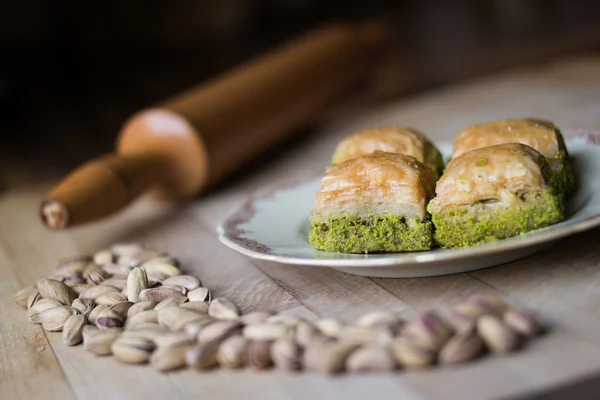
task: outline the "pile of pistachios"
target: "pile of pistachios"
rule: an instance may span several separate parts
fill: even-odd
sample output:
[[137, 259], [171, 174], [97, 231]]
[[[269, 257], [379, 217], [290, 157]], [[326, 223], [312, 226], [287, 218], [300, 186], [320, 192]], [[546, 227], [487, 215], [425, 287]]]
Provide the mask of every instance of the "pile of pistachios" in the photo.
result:
[[275, 366], [286, 371], [312, 370], [327, 373], [394, 370], [399, 368], [420, 369], [439, 364], [454, 364], [467, 362], [488, 353], [499, 354], [511, 352], [542, 331], [540, 324], [529, 313], [509, 306], [499, 298], [474, 295], [454, 309], [447, 320], [434, 311], [422, 313], [410, 321], [404, 321], [392, 312], [384, 311], [369, 312], [349, 326], [334, 318], [323, 318], [314, 323], [293, 314], [256, 311], [243, 315], [232, 301], [224, 297], [212, 299], [211, 292], [197, 277], [182, 274], [178, 259], [137, 244], [118, 244], [90, 256], [80, 256], [61, 261], [52, 276], [39, 280], [36, 285], [19, 290], [14, 298], [16, 304], [27, 309], [27, 318], [48, 332], [62, 332], [62, 341], [70, 347], [83, 343], [86, 350], [99, 356], [113, 355], [120, 362], [138, 364], [148, 363], [160, 372], [189, 367], [198, 370], [247, 367], [260, 370]]

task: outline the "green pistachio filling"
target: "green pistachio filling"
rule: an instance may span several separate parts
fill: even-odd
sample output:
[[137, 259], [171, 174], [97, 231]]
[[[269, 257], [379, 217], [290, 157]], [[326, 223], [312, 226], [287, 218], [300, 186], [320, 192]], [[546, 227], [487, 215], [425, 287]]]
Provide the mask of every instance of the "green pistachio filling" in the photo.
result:
[[575, 179], [572, 162], [570, 157], [566, 150], [559, 151], [557, 155], [557, 159], [562, 167], [559, 169], [554, 170], [551, 179], [551, 185], [552, 185], [561, 191], [566, 195], [571, 194], [575, 189], [576, 184]]
[[329, 217], [326, 222], [312, 222], [309, 240], [313, 247], [317, 249], [331, 252], [352, 253], [395, 252], [429, 250], [433, 244], [433, 226], [431, 221], [421, 221], [415, 218], [407, 219], [398, 215], [377, 215], [365, 217], [360, 217], [356, 215]]
[[437, 213], [432, 211], [432, 219], [436, 229], [434, 236], [436, 243], [443, 247], [463, 247], [476, 245], [510, 237], [557, 223], [565, 220], [563, 195], [556, 195], [550, 190], [527, 194], [519, 207], [491, 207], [483, 203], [467, 206], [456, 206], [455, 208]]

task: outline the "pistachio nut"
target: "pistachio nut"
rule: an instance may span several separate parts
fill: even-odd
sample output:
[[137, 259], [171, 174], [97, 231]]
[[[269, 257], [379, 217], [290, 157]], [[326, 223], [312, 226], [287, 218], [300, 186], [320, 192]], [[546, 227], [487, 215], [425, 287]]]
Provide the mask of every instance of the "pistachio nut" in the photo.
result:
[[110, 309], [114, 311], [124, 320], [126, 319], [128, 315], [128, 310], [135, 304], [133, 303], [128, 301], [124, 301], [109, 306], [109, 310]]
[[189, 367], [201, 370], [214, 368], [217, 364], [217, 354], [220, 343], [219, 341], [211, 341], [203, 344], [199, 344], [187, 350], [185, 355], [186, 363]]
[[123, 326], [123, 320], [121, 316], [116, 312], [110, 308], [106, 308], [100, 312], [97, 316], [96, 321], [96, 326], [101, 329], [108, 328], [117, 328]]
[[150, 358], [150, 364], [157, 370], [163, 372], [170, 371], [186, 367], [186, 353], [195, 346], [191, 344], [187, 345], [182, 345], [171, 347], [159, 347], [153, 352]]
[[[204, 325], [199, 331], [197, 335], [197, 338], [200, 344], [202, 344], [214, 341], [221, 341], [230, 336], [239, 333], [242, 324], [236, 321], [222, 320], [216, 320], [211, 322]], [[191, 332], [187, 332], [188, 334]]]
[[78, 344], [82, 342], [83, 338], [83, 328], [86, 324], [86, 319], [83, 315], [79, 314], [74, 314], [69, 317], [64, 324], [62, 334], [62, 342], [68, 346], [73, 346]]
[[168, 328], [172, 331], [182, 331], [187, 324], [195, 321], [208, 319], [211, 318], [204, 314], [198, 313], [192, 310], [176, 306], [169, 307], [165, 307], [158, 310], [157, 321], [160, 324]]
[[140, 299], [140, 293], [144, 290], [148, 288], [148, 281], [146, 271], [140, 267], [135, 267], [129, 274], [127, 278], [127, 282], [126, 289], [127, 287], [128, 300], [134, 302], [152, 300], [154, 299]]
[[61, 305], [56, 307], [49, 308], [40, 312], [39, 317], [42, 326], [44, 330], [54, 332], [58, 331], [62, 331], [64, 325], [70, 316], [74, 315], [78, 312], [69, 306], [65, 306]]
[[147, 311], [142, 311], [132, 316], [129, 316], [125, 323], [125, 329], [133, 329], [141, 323], [157, 323], [158, 311], [152, 310], [145, 310]]
[[260, 341], [273, 340], [281, 338], [289, 337], [293, 336], [294, 331], [292, 326], [283, 325], [261, 324], [257, 324], [244, 327], [243, 331], [243, 335], [247, 338], [251, 340]]
[[41, 279], [37, 282], [37, 287], [39, 291], [41, 297], [47, 299], [53, 299], [57, 301], [63, 305], [69, 306], [77, 296], [70, 287], [63, 283], [52, 279], [45, 278]]
[[429, 311], [421, 314], [412, 321], [404, 326], [402, 330], [402, 335], [408, 337], [415, 343], [422, 347], [428, 348], [434, 351], [438, 350], [447, 342], [454, 332], [451, 326], [446, 323], [437, 313]]
[[128, 319], [139, 313], [143, 311], [153, 310], [157, 304], [156, 302], [152, 301], [142, 301], [144, 302], [139, 302], [132, 305], [129, 309], [127, 315]]
[[84, 348], [91, 353], [98, 355], [108, 355], [112, 354], [111, 345], [121, 334], [121, 330], [116, 328], [112, 328], [110, 329], [106, 329], [94, 331], [89, 331], [83, 335], [84, 341]]
[[93, 259], [94, 263], [100, 266], [106, 264], [113, 263], [114, 261], [114, 256], [111, 250], [107, 249], [102, 250], [98, 251], [94, 254]]
[[196, 289], [202, 287], [202, 283], [200, 279], [196, 277], [189, 275], [179, 275], [177, 276], [173, 276], [166, 279], [162, 281], [162, 286], [169, 285], [176, 285], [185, 288], [188, 292]]
[[95, 285], [97, 286], [92, 286], [87, 289], [79, 294], [79, 298], [86, 299], [90, 299], [95, 301], [98, 297], [104, 294], [114, 292], [121, 292], [118, 288], [108, 285]]
[[208, 313], [209, 304], [207, 302], [199, 301], [188, 301], [181, 304], [181, 307], [193, 310], [194, 311], [205, 314], [209, 314]]
[[151, 355], [155, 348], [154, 343], [150, 340], [139, 337], [122, 335], [112, 343], [111, 348], [112, 353], [115, 357], [118, 360], [125, 363], [139, 364], [146, 363], [149, 361]]
[[304, 369], [316, 371], [323, 373], [334, 374], [344, 371], [347, 359], [353, 351], [357, 349], [356, 345], [340, 342], [333, 340], [313, 340], [305, 349], [303, 359]]
[[394, 358], [387, 347], [378, 345], [372, 345], [360, 348], [353, 352], [346, 360], [346, 370], [352, 372], [376, 372], [391, 371], [397, 366]]
[[427, 368], [435, 362], [436, 358], [436, 353], [430, 348], [425, 348], [405, 337], [396, 337], [390, 344], [390, 349], [398, 364], [408, 369], [420, 369]]
[[198, 287], [198, 288], [190, 290], [187, 294], [187, 296], [190, 302], [210, 302], [212, 298], [211, 293], [209, 288], [205, 287]]
[[139, 301], [153, 301], [159, 303], [164, 300], [169, 298], [176, 297], [185, 297], [181, 292], [173, 289], [160, 287], [150, 288], [142, 290], [139, 295]]
[[71, 305], [71, 307], [78, 311], [78, 313], [82, 314], [86, 319], [88, 318], [92, 310], [94, 309], [95, 305], [93, 300], [76, 298]]
[[127, 298], [120, 293], [116, 292], [109, 292], [111, 293], [106, 293], [99, 296], [95, 299], [95, 303], [98, 304], [105, 304], [109, 306], [111, 306], [118, 303], [127, 302]]
[[27, 299], [27, 301], [26, 308], [29, 309], [39, 300], [42, 298], [40, 295], [39, 291], [36, 286], [34, 289], [29, 295]]
[[272, 361], [270, 352], [270, 348], [273, 341], [271, 340], [257, 340], [253, 341], [249, 341], [246, 346], [245, 353], [246, 351], [246, 362], [249, 367], [255, 370], [262, 370], [267, 368], [272, 365]]
[[241, 322], [245, 325], [250, 325], [266, 323], [269, 318], [273, 316], [273, 313], [269, 311], [253, 311], [240, 317], [239, 320]]
[[48, 298], [48, 299], [44, 298], [37, 301], [32, 307], [27, 310], [27, 316], [30, 322], [37, 324], [41, 324], [40, 315], [42, 311], [63, 305], [56, 300]]
[[524, 311], [510, 308], [505, 311], [503, 317], [504, 323], [513, 330], [524, 336], [529, 337], [537, 336], [542, 332], [542, 328], [538, 321], [530, 314]]
[[212, 317], [217, 319], [228, 320], [236, 320], [240, 316], [240, 312], [238, 307], [231, 300], [227, 298], [222, 297], [214, 299], [210, 302], [209, 307], [208, 314]]
[[220, 366], [224, 368], [238, 368], [244, 366], [246, 359], [246, 348], [248, 341], [246, 338], [238, 334], [229, 337], [224, 340], [219, 347], [217, 355], [217, 360]]
[[163, 308], [174, 307], [175, 305], [175, 307], [179, 306], [188, 301], [187, 297], [174, 297], [163, 300], [155, 306], [154, 310], [158, 311]]
[[439, 354], [439, 362], [442, 364], [454, 364], [466, 362], [476, 358], [484, 351], [485, 347], [483, 342], [473, 327], [459, 332], [448, 341], [441, 350]]
[[102, 284], [100, 285], [107, 285], [115, 287], [121, 291], [127, 288], [127, 278], [117, 278], [113, 276], [113, 277], [106, 279], [100, 283]]
[[88, 315], [87, 319], [90, 324], [96, 325], [98, 316], [105, 310], [108, 309], [108, 306], [103, 304], [104, 305], [98, 305], [94, 307]]
[[270, 348], [270, 356], [275, 366], [286, 372], [292, 372], [301, 369], [301, 348], [295, 340], [291, 338], [279, 338], [273, 342]]
[[338, 337], [345, 325], [340, 320], [333, 318], [323, 318], [316, 323], [317, 327], [323, 335], [333, 338]]
[[32, 293], [39, 292], [36, 287], [32, 286], [28, 286], [17, 291], [13, 297], [14, 303], [20, 307], [25, 308], [27, 308], [28, 303], [28, 299]]
[[501, 321], [496, 315], [482, 315], [477, 321], [477, 332], [482, 339], [489, 350], [495, 353], [507, 353], [515, 349], [519, 346], [520, 342], [518, 335]]

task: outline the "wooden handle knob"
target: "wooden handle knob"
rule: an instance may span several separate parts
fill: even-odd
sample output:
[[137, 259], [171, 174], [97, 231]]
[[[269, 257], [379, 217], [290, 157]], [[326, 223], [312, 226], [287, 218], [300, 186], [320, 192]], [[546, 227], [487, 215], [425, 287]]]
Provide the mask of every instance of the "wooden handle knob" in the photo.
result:
[[165, 163], [157, 155], [147, 154], [146, 155], [126, 156], [110, 155], [93, 160], [83, 165], [72, 173], [57, 187], [49, 193], [47, 197], [42, 203], [40, 212], [44, 224], [53, 229], [60, 229], [70, 225], [76, 225], [109, 215], [119, 210], [152, 185], [159, 184], [164, 178]]

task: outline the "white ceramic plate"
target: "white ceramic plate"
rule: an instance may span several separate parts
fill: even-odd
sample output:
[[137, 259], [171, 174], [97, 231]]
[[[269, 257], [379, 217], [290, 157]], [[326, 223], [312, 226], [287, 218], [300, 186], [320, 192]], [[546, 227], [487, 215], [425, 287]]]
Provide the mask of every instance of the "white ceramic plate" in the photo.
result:
[[[437, 249], [421, 252], [363, 254], [341, 254], [315, 250], [308, 242], [309, 223], [308, 219], [315, 201], [315, 194], [320, 184], [320, 177], [313, 178], [294, 184], [275, 185], [253, 195], [217, 227], [220, 239], [224, 244], [241, 253], [254, 258], [296, 265], [329, 267], [353, 274], [376, 277], [392, 277], [399, 278], [432, 276], [464, 272], [501, 264], [525, 257], [550, 246], [562, 238], [600, 225], [600, 133], [572, 132], [563, 130], [567, 138], [567, 146], [574, 160], [578, 187], [576, 193], [568, 200], [567, 211], [568, 217], [564, 222], [515, 237], [487, 244], [461, 249]], [[442, 144], [440, 148], [447, 158], [451, 146]]]

